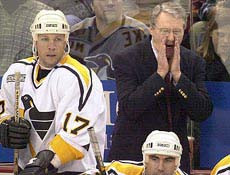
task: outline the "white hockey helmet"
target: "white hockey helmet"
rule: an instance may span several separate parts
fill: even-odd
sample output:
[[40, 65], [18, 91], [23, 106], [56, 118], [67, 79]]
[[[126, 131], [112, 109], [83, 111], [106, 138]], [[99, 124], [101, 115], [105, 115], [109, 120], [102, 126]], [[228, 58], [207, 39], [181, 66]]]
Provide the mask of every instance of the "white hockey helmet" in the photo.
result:
[[146, 140], [143, 144], [142, 149], [143, 157], [145, 160], [145, 155], [156, 154], [165, 155], [174, 157], [178, 157], [180, 161], [180, 158], [182, 154], [182, 147], [179, 140], [178, 136], [173, 132], [162, 131], [154, 130], [156, 131], [152, 131], [147, 137]]
[[65, 34], [65, 38], [67, 42], [68, 40], [70, 31], [70, 27], [68, 23], [64, 14], [59, 10], [42, 10], [36, 15], [35, 19], [30, 28], [30, 30], [32, 33], [33, 40], [36, 41], [37, 39], [37, 35], [40, 34]]

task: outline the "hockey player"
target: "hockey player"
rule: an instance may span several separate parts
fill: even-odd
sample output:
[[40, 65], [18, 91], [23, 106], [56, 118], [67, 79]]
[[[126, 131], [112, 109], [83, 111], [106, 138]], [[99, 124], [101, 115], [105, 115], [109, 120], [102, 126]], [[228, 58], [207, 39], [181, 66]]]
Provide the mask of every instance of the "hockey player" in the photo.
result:
[[226, 156], [217, 163], [211, 172], [211, 175], [229, 175], [230, 173], [230, 155], [228, 155]]
[[[87, 132], [87, 128], [94, 127], [103, 154], [105, 140], [106, 112], [106, 106], [101, 83], [94, 72], [87, 68], [71, 57], [69, 55], [69, 45], [68, 41], [69, 35], [69, 26], [64, 15], [61, 11], [47, 10], [42, 10], [37, 15], [31, 27], [33, 42], [33, 52], [34, 56], [19, 61], [11, 65], [3, 77], [2, 82], [0, 98], [0, 142], [5, 147], [16, 149], [20, 149], [19, 154], [19, 167], [23, 169], [19, 175], [42, 175], [46, 174], [50, 175], [58, 173], [63, 175], [68, 174], [68, 175], [75, 174], [86, 171], [87, 169], [96, 168], [96, 163]], [[20, 92], [21, 96], [19, 104], [21, 116], [19, 123], [15, 122], [14, 117], [15, 91], [14, 92], [15, 83], [14, 74], [19, 71], [21, 72], [20, 87]]]
[[[123, 161], [114, 161], [106, 167], [106, 171], [107, 175], [187, 175], [179, 169], [181, 156], [182, 152], [182, 147], [179, 140], [178, 136], [174, 132], [170, 132], [154, 130], [148, 135], [146, 140], [143, 144], [142, 149], [143, 158], [143, 162]], [[94, 174], [93, 173], [87, 172], [84, 175]]]

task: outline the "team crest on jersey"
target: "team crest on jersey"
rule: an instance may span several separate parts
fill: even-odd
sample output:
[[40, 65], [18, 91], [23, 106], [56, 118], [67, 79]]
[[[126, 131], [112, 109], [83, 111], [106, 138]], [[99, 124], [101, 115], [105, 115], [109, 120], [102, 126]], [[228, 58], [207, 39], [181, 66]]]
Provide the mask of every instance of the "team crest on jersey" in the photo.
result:
[[27, 94], [23, 96], [22, 95], [21, 100], [22, 100], [25, 111], [27, 111], [28, 109], [30, 119], [34, 128], [35, 129], [37, 133], [40, 137], [42, 139], [44, 138], [52, 123], [54, 118], [55, 112], [56, 111], [48, 111], [42, 112], [38, 110], [35, 104], [33, 98], [29, 95]]
[[5, 102], [4, 101], [0, 101], [0, 115], [4, 113], [5, 109]]
[[[11, 74], [7, 76], [7, 83], [11, 82], [15, 82], [15, 74]], [[21, 82], [25, 82], [25, 80], [26, 74], [21, 74], [20, 81]]]
[[108, 77], [111, 75], [108, 75], [108, 69], [112, 71], [114, 70], [111, 57], [108, 54], [104, 53], [100, 53], [102, 54], [98, 54], [94, 56], [89, 56], [84, 58], [85, 61], [88, 67], [92, 68], [94, 70], [101, 80], [104, 79], [106, 78], [104, 77]]

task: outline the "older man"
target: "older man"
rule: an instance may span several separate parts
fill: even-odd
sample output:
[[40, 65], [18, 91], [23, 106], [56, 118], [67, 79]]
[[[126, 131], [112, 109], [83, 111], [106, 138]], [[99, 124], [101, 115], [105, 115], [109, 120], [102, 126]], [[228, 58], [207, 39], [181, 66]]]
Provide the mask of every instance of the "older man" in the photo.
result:
[[212, 113], [212, 103], [206, 90], [204, 81], [205, 77], [205, 61], [192, 52], [180, 46], [183, 37], [186, 20], [185, 10], [179, 4], [172, 2], [167, 2], [156, 6], [152, 12], [150, 32], [152, 36], [152, 39], [136, 45], [117, 55], [114, 60], [115, 76], [117, 84], [119, 107], [118, 116], [116, 122], [112, 139], [112, 146], [109, 155], [109, 160], [141, 160], [142, 156], [140, 152], [144, 139], [153, 129], [169, 131], [175, 132], [178, 136], [184, 149], [182, 155], [181, 169], [189, 174], [189, 146], [187, 136], [187, 119], [189, 118], [195, 121], [203, 121]]

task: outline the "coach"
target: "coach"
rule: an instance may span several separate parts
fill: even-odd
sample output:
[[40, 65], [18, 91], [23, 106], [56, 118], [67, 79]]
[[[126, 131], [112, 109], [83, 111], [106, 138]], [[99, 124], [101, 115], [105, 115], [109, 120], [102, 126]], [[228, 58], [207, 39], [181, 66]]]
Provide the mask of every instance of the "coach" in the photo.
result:
[[153, 38], [131, 47], [117, 56], [114, 63], [115, 73], [117, 84], [119, 107], [118, 115], [112, 139], [112, 146], [109, 155], [109, 160], [142, 160], [141, 146], [149, 133], [153, 130], [162, 130], [175, 132], [180, 138], [183, 149], [181, 164], [180, 168], [189, 174], [189, 146], [187, 136], [187, 118], [200, 122], [206, 119], [212, 113], [212, 103], [206, 90], [204, 81], [205, 77], [205, 61], [196, 55], [191, 51], [180, 46], [184, 33], [186, 15], [184, 10], [179, 4], [171, 2], [167, 2], [156, 6], [153, 10], [152, 14], [150, 32]]

